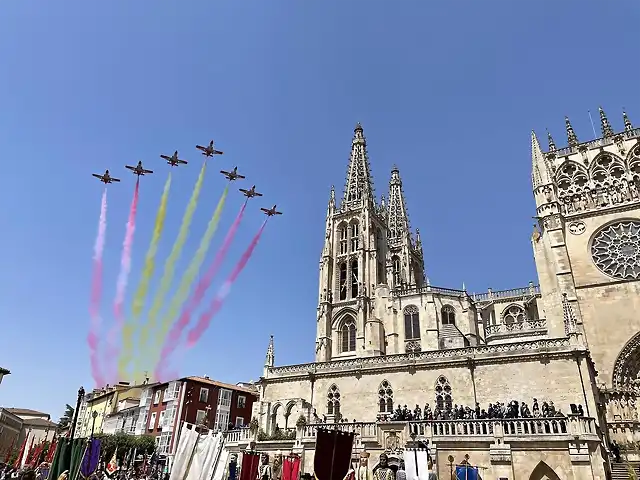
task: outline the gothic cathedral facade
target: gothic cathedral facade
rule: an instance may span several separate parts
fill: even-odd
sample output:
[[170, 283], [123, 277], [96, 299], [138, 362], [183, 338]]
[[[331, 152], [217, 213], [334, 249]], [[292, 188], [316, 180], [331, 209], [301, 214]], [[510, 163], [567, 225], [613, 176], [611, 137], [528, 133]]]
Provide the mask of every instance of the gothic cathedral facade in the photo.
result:
[[[548, 478], [604, 479], [609, 466], [609, 444], [614, 439], [634, 456], [640, 432], [636, 402], [640, 387], [640, 128], [634, 128], [625, 113], [622, 128], [615, 131], [604, 112], [600, 110], [602, 137], [582, 143], [566, 118], [568, 145], [559, 149], [548, 134], [548, 148], [543, 150], [534, 132], [531, 136], [533, 189], [537, 221], [531, 238], [539, 282], [504, 291], [488, 291], [480, 294], [432, 285], [425, 273], [420, 233], [410, 228], [399, 169], [392, 168], [387, 197], [375, 198], [365, 137], [360, 123], [354, 130], [345, 189], [339, 203], [332, 187], [327, 209], [324, 244], [320, 258], [315, 363], [275, 367], [274, 342], [270, 343], [254, 414], [266, 439], [276, 430], [299, 430], [295, 446], [305, 454], [304, 471], [313, 471], [313, 425], [325, 423], [358, 430], [357, 448], [392, 455], [420, 437], [428, 444], [440, 473], [450, 455], [458, 459], [470, 454], [470, 462], [484, 467], [484, 478], [534, 479], [543, 470]], [[493, 419], [472, 413], [515, 401], [532, 406], [535, 400], [557, 410], [565, 426], [534, 427], [519, 413], [494, 428], [477, 427]], [[427, 408], [431, 411], [468, 407], [469, 415], [421, 417], [414, 412], [400, 422], [399, 412]]]

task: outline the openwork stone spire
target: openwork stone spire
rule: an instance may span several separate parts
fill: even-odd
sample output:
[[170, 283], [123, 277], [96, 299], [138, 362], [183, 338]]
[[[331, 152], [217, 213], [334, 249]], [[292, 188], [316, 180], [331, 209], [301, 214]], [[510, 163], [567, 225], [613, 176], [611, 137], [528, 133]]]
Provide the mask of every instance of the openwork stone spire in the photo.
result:
[[402, 188], [402, 181], [400, 177], [399, 170], [395, 165], [391, 172], [391, 178], [389, 184], [389, 198], [388, 217], [389, 241], [393, 243], [400, 241], [408, 236], [410, 232], [409, 222], [404, 195]]
[[579, 143], [577, 136], [574, 130], [568, 117], [565, 117], [565, 121], [568, 141], [568, 145], [571, 147], [576, 147]]
[[532, 182], [534, 189], [540, 186], [552, 183], [551, 181], [551, 177], [548, 166], [535, 132], [531, 131], [531, 136], [532, 171]]
[[603, 107], [599, 107], [599, 113], [600, 117], [601, 127], [602, 136], [605, 137], [610, 137], [614, 135], [613, 129], [612, 128], [605, 113], [602, 108]]
[[568, 335], [576, 332], [577, 328], [577, 323], [572, 307], [567, 298], [567, 294], [563, 292], [562, 304], [565, 330], [565, 334]]
[[328, 217], [334, 212], [336, 207], [335, 194], [335, 188], [332, 184], [330, 192], [330, 196], [327, 209], [327, 217]]
[[557, 151], [557, 148], [553, 138], [550, 132], [547, 129], [547, 135], [549, 152], [553, 152]]
[[633, 126], [626, 112], [627, 111], [623, 111], [623, 118], [625, 129], [625, 131], [630, 132], [632, 129], [633, 131]]
[[371, 206], [375, 205], [373, 191], [373, 184], [370, 171], [369, 159], [367, 153], [366, 142], [360, 122], [355, 126], [352, 146], [344, 194], [341, 205], [341, 211], [357, 208], [364, 206]]
[[265, 362], [265, 367], [273, 367], [274, 365], [275, 358], [274, 349], [274, 339], [273, 335], [271, 335], [266, 355]]

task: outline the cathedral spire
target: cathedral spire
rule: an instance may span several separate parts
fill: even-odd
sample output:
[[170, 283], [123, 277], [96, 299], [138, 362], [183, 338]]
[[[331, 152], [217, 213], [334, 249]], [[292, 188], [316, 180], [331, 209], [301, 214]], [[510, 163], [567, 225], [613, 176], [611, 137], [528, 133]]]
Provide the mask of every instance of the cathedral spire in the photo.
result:
[[547, 130], [548, 147], [550, 152], [555, 152], [557, 149], [556, 145], [552, 136], [550, 132]]
[[632, 124], [626, 112], [626, 111], [623, 110], [623, 118], [625, 129], [625, 131], [629, 132], [634, 129], [633, 128]]
[[602, 107], [599, 107], [599, 111], [601, 127], [602, 136], [606, 138], [606, 137], [610, 137], [614, 135], [614, 132]]
[[348, 169], [344, 194], [341, 205], [341, 210], [346, 210], [363, 206], [374, 206], [373, 185], [370, 170], [369, 160], [367, 155], [366, 140], [363, 133], [363, 128], [359, 122], [354, 129], [354, 135], [352, 141], [352, 146]]
[[404, 195], [402, 187], [402, 181], [399, 173], [399, 169], [394, 165], [391, 172], [391, 178], [389, 184], [388, 222], [389, 234], [389, 242], [397, 242], [403, 240], [410, 234], [410, 230], [408, 217]]
[[531, 133], [531, 144], [532, 166], [532, 181], [534, 189], [538, 187], [552, 183], [551, 180], [551, 175], [545, 158], [534, 130]]
[[416, 240], [415, 247], [418, 254], [422, 256], [423, 254], [423, 249], [422, 245], [420, 232], [418, 228], [416, 228]]
[[274, 365], [275, 358], [274, 351], [274, 339], [273, 335], [271, 335], [266, 355], [265, 362], [265, 367], [273, 367]]
[[566, 132], [567, 132], [568, 144], [570, 147], [574, 147], [578, 145], [579, 143], [577, 136], [574, 130], [568, 117], [565, 116]]
[[335, 188], [332, 184], [330, 192], [330, 196], [327, 209], [327, 218], [329, 218], [334, 212], [336, 207], [335, 194]]

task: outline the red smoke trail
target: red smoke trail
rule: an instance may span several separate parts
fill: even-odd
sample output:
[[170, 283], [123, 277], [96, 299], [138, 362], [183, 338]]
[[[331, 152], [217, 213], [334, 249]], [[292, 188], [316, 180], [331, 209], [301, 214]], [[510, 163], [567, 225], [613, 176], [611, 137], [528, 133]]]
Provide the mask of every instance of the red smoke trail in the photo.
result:
[[[125, 319], [122, 312], [122, 308], [130, 271], [131, 267], [131, 253], [136, 223], [136, 217], [139, 194], [139, 176], [136, 183], [126, 228], [121, 257], [121, 263], [119, 275], [117, 280], [116, 293], [113, 306], [116, 323], [109, 333], [108, 341], [109, 345], [109, 352], [108, 359], [115, 362], [119, 353], [119, 349], [116, 343], [116, 339], [125, 323]], [[114, 384], [117, 379], [113, 378], [109, 380]]]
[[102, 196], [98, 232], [95, 240], [93, 262], [93, 269], [90, 301], [89, 310], [91, 323], [89, 332], [87, 337], [90, 353], [90, 361], [93, 379], [98, 387], [104, 384], [104, 379], [101, 372], [98, 355], [99, 341], [99, 335], [101, 320], [99, 310], [102, 291], [102, 258], [104, 249], [106, 230], [107, 196], [107, 188], [105, 186]]
[[191, 298], [188, 303], [184, 308], [179, 318], [170, 331], [162, 348], [160, 359], [156, 368], [156, 378], [162, 375], [165, 364], [169, 357], [175, 350], [179, 342], [183, 332], [189, 324], [193, 312], [201, 302], [226, 257], [242, 219], [247, 205], [248, 198], [242, 206], [236, 218], [230, 227], [214, 259], [205, 274], [197, 285]]
[[225, 282], [221, 285], [208, 310], [201, 315], [196, 326], [189, 331], [186, 343], [188, 349], [194, 346], [208, 327], [212, 319], [218, 312], [222, 306], [233, 284], [237, 279], [251, 257], [259, 241], [268, 221], [268, 217], [263, 223], [256, 235], [255, 235], [246, 251], [245, 251]]

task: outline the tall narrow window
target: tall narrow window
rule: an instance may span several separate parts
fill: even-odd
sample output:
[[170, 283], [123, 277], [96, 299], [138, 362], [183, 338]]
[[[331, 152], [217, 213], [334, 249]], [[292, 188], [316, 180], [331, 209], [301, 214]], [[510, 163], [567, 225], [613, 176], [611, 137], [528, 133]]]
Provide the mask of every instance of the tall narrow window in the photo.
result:
[[401, 277], [400, 260], [398, 256], [394, 256], [392, 259], [393, 271], [393, 275], [394, 287], [396, 287], [400, 286], [401, 281]]
[[378, 263], [377, 270], [377, 284], [381, 284], [385, 283], [385, 271], [383, 262], [379, 261]]
[[327, 396], [327, 415], [333, 415], [337, 418], [341, 417], [340, 416], [340, 393], [338, 388], [334, 383], [329, 389]]
[[359, 280], [358, 265], [358, 261], [354, 259], [351, 263], [351, 298], [356, 298], [358, 295]]
[[437, 407], [441, 410], [445, 409], [450, 410], [453, 404], [452, 395], [452, 389], [450, 384], [447, 378], [443, 376], [440, 376], [437, 381], [435, 389], [435, 398]]
[[347, 315], [344, 320], [340, 331], [341, 335], [341, 352], [351, 352], [356, 350], [356, 326], [354, 318], [350, 315]]
[[378, 393], [379, 395], [379, 413], [393, 413], [393, 391], [390, 384], [386, 379], [380, 384]]
[[350, 226], [350, 236], [351, 248], [351, 252], [355, 252], [358, 250], [359, 246], [359, 227], [358, 223], [352, 223]]
[[347, 250], [348, 244], [348, 233], [347, 226], [345, 226], [340, 228], [339, 232], [340, 240], [340, 244], [339, 248], [340, 254], [345, 254], [349, 251]]
[[455, 325], [455, 311], [452, 306], [448, 305], [444, 305], [441, 310], [442, 316], [442, 324], [445, 325]]
[[344, 262], [339, 265], [339, 300], [346, 300], [347, 298], [348, 285], [347, 268], [347, 264]]
[[404, 310], [405, 334], [405, 340], [420, 340], [420, 331], [419, 312], [417, 307], [413, 305], [408, 305]]

